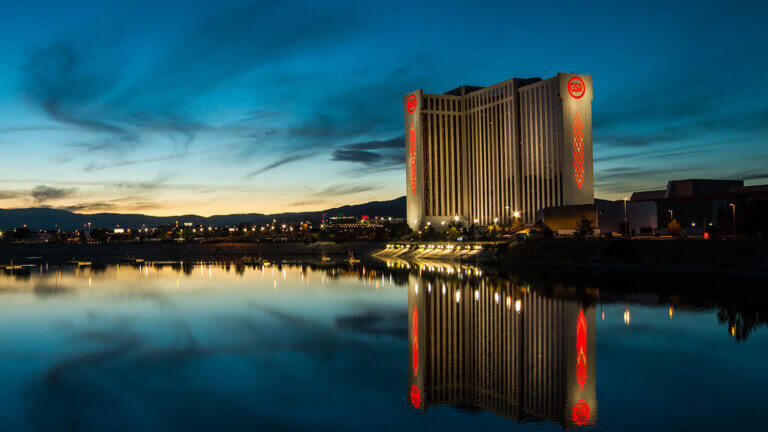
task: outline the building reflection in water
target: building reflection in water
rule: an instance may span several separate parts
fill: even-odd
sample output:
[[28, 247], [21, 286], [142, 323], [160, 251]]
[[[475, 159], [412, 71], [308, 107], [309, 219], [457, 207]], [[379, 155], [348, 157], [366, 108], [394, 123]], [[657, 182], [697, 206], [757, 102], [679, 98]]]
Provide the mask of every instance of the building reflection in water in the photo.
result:
[[595, 424], [597, 417], [595, 370], [595, 308], [573, 300], [553, 298], [503, 281], [495, 283], [488, 279], [468, 280], [443, 280], [412, 274], [409, 278], [409, 321], [410, 369], [409, 400], [414, 407], [424, 410], [431, 406], [448, 405], [467, 411], [487, 411], [519, 421], [547, 420], [560, 423], [565, 429]]

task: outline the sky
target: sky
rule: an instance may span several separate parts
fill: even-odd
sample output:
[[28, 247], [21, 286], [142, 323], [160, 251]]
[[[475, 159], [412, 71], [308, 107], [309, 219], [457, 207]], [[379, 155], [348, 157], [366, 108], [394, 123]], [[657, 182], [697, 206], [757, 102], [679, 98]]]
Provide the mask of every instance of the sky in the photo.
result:
[[559, 72], [590, 73], [594, 79], [593, 121], [596, 197], [614, 200], [638, 190], [663, 188], [670, 179], [697, 178], [744, 179], [747, 184], [768, 183], [768, 84], [762, 77], [768, 68], [766, 2], [661, 2], [373, 1], [163, 1], [24, 2], [0, 0], [0, 209], [45, 206], [88, 213], [116, 212], [160, 215], [299, 212], [398, 197], [405, 194], [402, 96], [415, 89], [438, 94], [463, 84], [488, 85], [514, 77], [550, 77]]

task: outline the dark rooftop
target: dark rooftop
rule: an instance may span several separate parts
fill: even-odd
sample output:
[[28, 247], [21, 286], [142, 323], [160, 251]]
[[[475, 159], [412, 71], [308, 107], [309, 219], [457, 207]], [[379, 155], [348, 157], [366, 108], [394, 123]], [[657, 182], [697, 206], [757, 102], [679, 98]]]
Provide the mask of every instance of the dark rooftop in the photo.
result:
[[445, 95], [464, 96], [473, 92], [483, 89], [485, 87], [477, 86], [471, 86], [463, 85], [459, 87], [444, 93]]

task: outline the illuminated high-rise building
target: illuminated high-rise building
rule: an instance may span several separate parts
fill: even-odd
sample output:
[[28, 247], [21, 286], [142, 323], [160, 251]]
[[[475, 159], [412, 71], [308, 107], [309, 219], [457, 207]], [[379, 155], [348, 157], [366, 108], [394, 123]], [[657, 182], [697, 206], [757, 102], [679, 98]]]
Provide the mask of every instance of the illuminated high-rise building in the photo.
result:
[[407, 214], [409, 226], [416, 230], [428, 222], [439, 226], [441, 222], [452, 222], [458, 217], [466, 223], [510, 223], [517, 217], [528, 223], [533, 222], [537, 211], [542, 208], [593, 203], [592, 136], [591, 102], [593, 97], [591, 76], [561, 73], [549, 79], [512, 79], [487, 87], [463, 86], [442, 94], [427, 94], [420, 89], [404, 96], [406, 151]]

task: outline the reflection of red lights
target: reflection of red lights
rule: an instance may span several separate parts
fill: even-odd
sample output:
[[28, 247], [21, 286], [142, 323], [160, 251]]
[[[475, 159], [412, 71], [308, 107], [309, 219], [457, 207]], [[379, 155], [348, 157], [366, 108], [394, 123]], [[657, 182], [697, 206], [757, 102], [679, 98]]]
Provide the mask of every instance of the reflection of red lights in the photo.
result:
[[590, 418], [591, 410], [587, 402], [583, 400], [579, 400], [574, 406], [572, 412], [571, 418], [573, 422], [576, 426], [584, 426], [590, 424]]
[[417, 107], [417, 99], [415, 95], [412, 94], [408, 96], [406, 106], [408, 112], [410, 113], [414, 113]]
[[416, 155], [416, 137], [415, 130], [413, 125], [411, 125], [409, 133], [409, 147], [410, 153], [409, 157], [410, 175], [410, 183], [413, 195], [415, 195], [416, 191], [417, 181], [417, 176], [416, 172], [417, 168]]
[[587, 325], [583, 310], [580, 310], [579, 316], [577, 320], [576, 339], [576, 376], [578, 385], [580, 390], [583, 390], [587, 376]]
[[415, 305], [413, 309], [412, 320], [412, 364], [413, 374], [415, 378], [418, 373], [418, 315], [418, 311]]
[[573, 97], [578, 99], [584, 96], [585, 90], [585, 85], [583, 81], [580, 77], [574, 76], [568, 82], [567, 86], [569, 94]]
[[583, 131], [583, 123], [578, 112], [577, 111], [573, 123], [573, 141], [574, 151], [573, 155], [574, 159], [574, 175], [578, 188], [581, 189], [585, 175], [584, 154]]
[[421, 396], [419, 388], [414, 383], [411, 387], [410, 392], [410, 401], [413, 406], [418, 408], [420, 406], [421, 400]]

